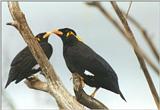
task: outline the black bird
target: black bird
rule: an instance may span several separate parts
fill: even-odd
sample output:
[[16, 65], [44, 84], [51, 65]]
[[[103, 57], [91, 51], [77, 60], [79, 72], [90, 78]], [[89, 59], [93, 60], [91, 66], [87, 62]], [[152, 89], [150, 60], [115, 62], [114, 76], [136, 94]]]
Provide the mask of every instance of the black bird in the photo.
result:
[[[34, 67], [39, 66], [37, 63], [37, 62], [31, 52], [28, 46], [26, 47], [16, 55], [11, 64], [11, 68], [10, 68], [8, 80], [5, 87], [6, 89], [7, 87], [11, 82], [15, 80], [15, 82], [16, 84], [25, 78], [27, 78], [36, 73], [40, 71], [41, 71], [40, 67], [36, 68]], [[50, 58], [52, 54], [52, 48], [51, 44], [48, 43], [48, 37], [53, 33], [51, 32], [43, 32], [45, 33], [40, 33], [35, 37], [39, 43], [44, 52], [48, 58]]]
[[[125, 100], [126, 101], [124, 97], [119, 88], [118, 82], [118, 78], [115, 72], [112, 68], [105, 60], [89, 47], [81, 41], [74, 30], [68, 28], [65, 28], [61, 29], [55, 29], [53, 32], [62, 39], [63, 45], [63, 55], [67, 66], [71, 72], [72, 73], [78, 73], [83, 79], [86, 84], [92, 87], [96, 87], [96, 89], [92, 94], [92, 96], [94, 96], [96, 91], [101, 87], [105, 89], [109, 90], [115, 93], [120, 94], [121, 98]], [[87, 75], [85, 74], [85, 70], [86, 70], [93, 74], [93, 76], [91, 75]]]

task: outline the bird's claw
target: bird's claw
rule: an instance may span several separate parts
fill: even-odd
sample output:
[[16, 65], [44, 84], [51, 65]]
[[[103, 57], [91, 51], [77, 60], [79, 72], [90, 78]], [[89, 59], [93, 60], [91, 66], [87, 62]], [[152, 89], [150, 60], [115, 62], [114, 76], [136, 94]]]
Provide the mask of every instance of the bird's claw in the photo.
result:
[[95, 97], [95, 95], [97, 91], [99, 88], [96, 88], [90, 96], [91, 97]]
[[42, 71], [39, 73], [45, 77], [45, 75]]
[[89, 96], [92, 97], [94, 98], [95, 97], [95, 93], [94, 92]]
[[82, 88], [84, 88], [85, 84], [84, 82], [84, 78], [80, 76], [80, 83]]

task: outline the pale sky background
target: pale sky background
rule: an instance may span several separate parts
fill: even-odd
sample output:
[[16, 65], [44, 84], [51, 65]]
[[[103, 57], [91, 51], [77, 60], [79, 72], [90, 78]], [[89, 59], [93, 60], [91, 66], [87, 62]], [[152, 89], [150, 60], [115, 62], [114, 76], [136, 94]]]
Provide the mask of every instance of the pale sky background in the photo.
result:
[[[81, 36], [82, 40], [99, 54], [105, 59], [109, 62], [118, 75], [120, 88], [127, 101], [127, 103], [122, 100], [120, 96], [107, 90], [101, 89], [98, 91], [95, 98], [96, 98], [105, 104], [108, 108], [113, 109], [157, 109], [155, 104], [149, 88], [139, 64], [131, 46], [128, 43], [112, 24], [95, 8], [89, 7], [83, 3], [79, 2], [60, 2], [62, 3], [54, 2], [25, 2], [19, 4], [25, 14], [29, 25], [35, 35], [40, 32], [49, 31], [54, 28], [60, 28], [69, 27], [75, 30], [79, 36]], [[48, 108], [56, 109], [57, 107], [56, 103], [53, 97], [46, 93], [39, 91], [30, 89], [22, 82], [16, 85], [13, 83], [6, 89], [4, 91], [13, 102], [17, 109], [50, 109]], [[7, 80], [10, 64], [16, 54], [26, 46], [22, 38], [16, 29], [10, 26], [4, 25], [8, 22], [13, 20], [12, 19], [8, 10], [7, 3], [3, 1], [2, 6], [2, 40], [3, 70], [2, 74], [3, 82], [3, 89]], [[148, 32], [151, 36], [157, 47], [159, 43], [160, 29], [160, 3], [156, 2], [143, 2], [145, 3], [137, 2], [133, 2], [131, 9], [129, 13], [137, 19]], [[49, 38], [49, 42], [53, 45], [53, 54], [50, 61], [57, 73], [63, 83], [70, 93], [74, 94], [73, 90], [72, 81], [70, 80], [71, 74], [65, 64], [62, 53], [62, 41], [58, 38], [53, 35]], [[158, 65], [141, 35], [137, 29], [131, 24], [130, 25], [133, 31], [139, 44], [152, 59]], [[148, 68], [151, 75], [157, 90], [159, 90], [159, 80], [157, 76], [152, 69]], [[108, 2], [103, 2], [103, 6], [114, 16], [117, 17], [110, 3]], [[129, 4], [124, 2], [117, 4], [126, 11], [129, 5]], [[6, 99], [3, 97], [2, 105], [3, 103], [2, 109], [7, 109]], [[94, 88], [87, 87], [86, 86], [85, 91], [90, 95]]]

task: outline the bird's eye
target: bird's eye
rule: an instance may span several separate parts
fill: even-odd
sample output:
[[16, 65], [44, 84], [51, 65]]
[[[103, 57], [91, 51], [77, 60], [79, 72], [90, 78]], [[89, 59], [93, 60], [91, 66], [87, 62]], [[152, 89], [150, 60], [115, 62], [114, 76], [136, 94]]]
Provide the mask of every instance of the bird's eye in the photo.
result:
[[68, 32], [66, 36], [68, 37], [72, 35], [75, 36], [75, 34], [74, 33], [70, 31], [71, 32]]

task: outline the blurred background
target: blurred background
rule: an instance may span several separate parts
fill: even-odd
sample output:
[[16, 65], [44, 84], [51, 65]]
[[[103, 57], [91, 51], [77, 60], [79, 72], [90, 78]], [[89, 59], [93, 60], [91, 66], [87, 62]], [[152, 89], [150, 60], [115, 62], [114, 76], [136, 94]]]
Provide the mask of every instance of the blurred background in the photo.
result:
[[[29, 25], [32, 31], [35, 35], [41, 32], [49, 31], [55, 28], [61, 28], [68, 27], [74, 29], [84, 42], [88, 45], [100, 55], [109, 62], [118, 75], [120, 88], [127, 101], [127, 103], [122, 100], [119, 95], [113, 93], [104, 89], [100, 89], [97, 93], [95, 97], [106, 105], [109, 109], [156, 109], [155, 103], [141, 68], [132, 48], [130, 45], [110, 22], [102, 15], [100, 11], [93, 7], [90, 7], [83, 2], [21, 2], [20, 6], [26, 17]], [[2, 60], [3, 66], [2, 75], [2, 89], [3, 93], [2, 102], [2, 109], [6, 110], [17, 109], [58, 109], [56, 104], [55, 99], [48, 94], [40, 91], [30, 89], [25, 85], [23, 81], [17, 84], [11, 83], [7, 89], [4, 89], [7, 80], [11, 62], [16, 54], [26, 46], [24, 41], [17, 30], [13, 27], [5, 25], [12, 20], [8, 9], [7, 2], [3, 2], [2, 5]], [[130, 10], [129, 15], [133, 16], [147, 31], [153, 38], [151, 38], [157, 47], [160, 46], [160, 25], [160, 2], [133, 2]], [[64, 85], [71, 94], [74, 95], [73, 89], [72, 80], [70, 80], [71, 74], [65, 64], [64, 59], [62, 53], [62, 41], [58, 38], [53, 35], [49, 38], [49, 42], [53, 45], [53, 54], [50, 61]], [[137, 41], [140, 46], [151, 58], [158, 65], [148, 46], [142, 37], [140, 32], [130, 23], [130, 25], [133, 31]], [[149, 71], [158, 92], [159, 88], [159, 81], [158, 77], [150, 67], [148, 66]], [[118, 20], [118, 18], [109, 2], [102, 2], [102, 3], [106, 10]], [[124, 10], [127, 11], [129, 4], [128, 2], [118, 2], [118, 6]], [[89, 95], [94, 89], [87, 86], [86, 85], [85, 90]]]

